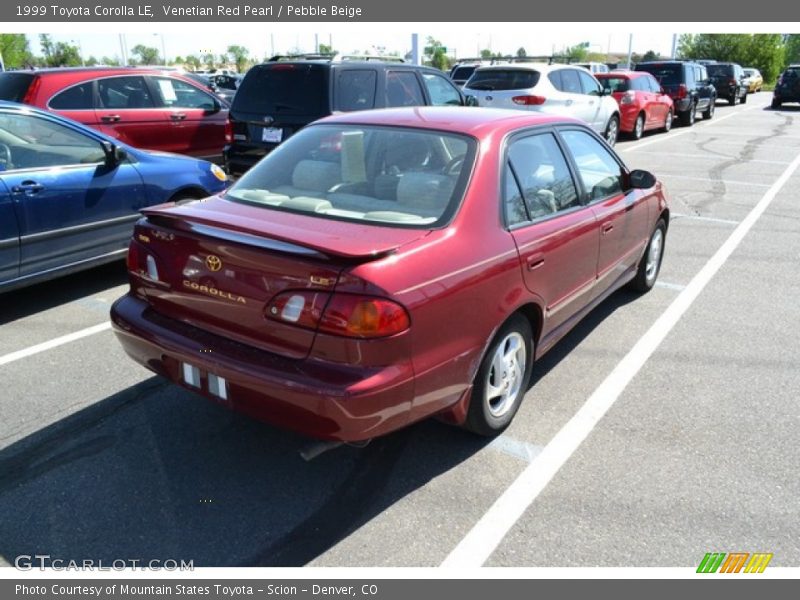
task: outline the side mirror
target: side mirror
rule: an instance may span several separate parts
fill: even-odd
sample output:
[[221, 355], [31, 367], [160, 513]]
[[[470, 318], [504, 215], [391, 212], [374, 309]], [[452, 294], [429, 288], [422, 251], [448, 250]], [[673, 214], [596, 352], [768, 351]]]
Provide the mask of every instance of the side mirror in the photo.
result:
[[101, 142], [105, 156], [105, 164], [107, 168], [112, 169], [114, 168], [124, 161], [127, 157], [127, 151], [123, 148], [109, 141]]
[[637, 169], [630, 172], [629, 179], [631, 187], [637, 189], [648, 189], [654, 187], [657, 182], [655, 176], [651, 173], [649, 171]]
[[476, 97], [471, 95], [467, 95], [466, 97], [465, 95], [465, 106], [474, 107], [475, 107], [479, 106], [478, 101]]

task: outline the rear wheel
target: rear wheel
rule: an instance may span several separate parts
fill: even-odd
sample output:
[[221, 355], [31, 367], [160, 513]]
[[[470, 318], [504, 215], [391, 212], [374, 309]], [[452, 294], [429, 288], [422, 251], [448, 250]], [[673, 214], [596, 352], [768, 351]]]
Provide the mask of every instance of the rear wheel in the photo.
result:
[[747, 101], [748, 92], [746, 91], [745, 90], [745, 94], [742, 96], [741, 101], [742, 104], [745, 104]]
[[711, 98], [708, 106], [703, 112], [703, 118], [706, 120], [713, 118], [715, 110], [715, 102], [716, 102], [715, 98]]
[[733, 95], [729, 96], [728, 101], [730, 105], [735, 106], [737, 102], [738, 98], [738, 90], [736, 90], [731, 94]]
[[773, 109], [777, 109], [781, 108], [781, 101], [773, 98], [773, 100], [771, 102], [771, 108]]
[[672, 129], [673, 119], [674, 117], [672, 109], [670, 109], [667, 114], [664, 124], [663, 129], [664, 132], [668, 132]]
[[638, 115], [631, 135], [635, 140], [639, 140], [643, 135], [645, 127], [645, 116], [643, 112]]
[[696, 105], [694, 102], [690, 104], [690, 106], [688, 110], [679, 114], [679, 117], [682, 125], [687, 126], [691, 126], [694, 124], [696, 116]]
[[604, 134], [605, 139], [609, 146], [614, 146], [617, 140], [619, 133], [619, 118], [614, 114], [609, 120], [606, 127]]
[[666, 223], [663, 219], [659, 219], [647, 245], [645, 252], [640, 261], [635, 278], [630, 283], [631, 288], [642, 293], [649, 291], [655, 283], [659, 272], [663, 256], [665, 236], [666, 234]]
[[483, 359], [474, 381], [471, 399], [464, 427], [472, 432], [485, 436], [494, 436], [499, 434], [508, 426], [515, 415], [526, 392], [532, 369], [533, 353], [532, 329], [528, 320], [521, 315], [515, 313], [499, 330]]

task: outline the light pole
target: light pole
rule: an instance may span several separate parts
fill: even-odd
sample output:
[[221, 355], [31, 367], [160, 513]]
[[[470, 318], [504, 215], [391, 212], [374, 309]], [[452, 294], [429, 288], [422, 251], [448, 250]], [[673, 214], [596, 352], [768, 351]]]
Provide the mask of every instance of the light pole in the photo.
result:
[[155, 36], [160, 36], [161, 40], [162, 50], [162, 58], [164, 66], [167, 66], [167, 59], [165, 47], [165, 42], [163, 33], [157, 34], [159, 33], [153, 34]]

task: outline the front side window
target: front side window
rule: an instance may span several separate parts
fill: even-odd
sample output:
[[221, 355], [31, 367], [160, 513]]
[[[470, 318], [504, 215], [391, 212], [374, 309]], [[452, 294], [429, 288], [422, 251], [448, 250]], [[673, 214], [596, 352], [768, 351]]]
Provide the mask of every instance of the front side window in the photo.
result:
[[426, 87], [431, 100], [431, 104], [435, 106], [444, 105], [453, 105], [457, 106], [461, 105], [461, 97], [459, 93], [455, 88], [445, 77], [430, 73], [423, 73], [423, 81]]
[[561, 80], [561, 91], [574, 94], [581, 94], [582, 92], [581, 84], [578, 71], [571, 69], [560, 70]]
[[228, 192], [227, 198], [271, 209], [309, 214], [325, 219], [339, 219], [405, 227], [428, 227], [443, 224], [458, 207], [474, 160], [477, 143], [474, 139], [455, 134], [405, 128], [346, 125], [320, 125], [305, 128], [293, 136], [245, 174]]
[[156, 85], [156, 89], [160, 98], [159, 105], [165, 107], [209, 110], [213, 110], [216, 105], [215, 101], [210, 95], [195, 87], [181, 80], [164, 77], [156, 77], [152, 78]]
[[73, 86], [55, 95], [49, 102], [49, 108], [57, 110], [85, 110], [94, 108], [93, 87], [93, 82], [89, 82]]
[[99, 163], [105, 161], [105, 153], [99, 142], [60, 124], [35, 116], [11, 113], [0, 113], [0, 170], [10, 170], [44, 168]]
[[352, 111], [369, 109], [374, 107], [377, 77], [376, 70], [346, 70], [340, 72], [336, 80], [335, 106], [337, 111]]
[[98, 92], [100, 108], [109, 109], [139, 109], [156, 107], [143, 76], [124, 76], [98, 79]]
[[532, 220], [580, 205], [577, 192], [565, 159], [553, 135], [548, 133], [526, 137], [513, 141], [509, 147], [508, 158], [517, 183], [521, 191], [528, 214]]
[[622, 192], [622, 168], [609, 151], [598, 139], [586, 132], [577, 130], [565, 130], [561, 134], [576, 164], [579, 176], [587, 193], [590, 201], [601, 199]]
[[415, 72], [389, 71], [386, 75], [385, 105], [388, 107], [409, 106], [420, 106], [426, 104]]
[[589, 73], [579, 72], [578, 73], [581, 83], [582, 89], [584, 94], [591, 95], [600, 95], [600, 87], [597, 81]]

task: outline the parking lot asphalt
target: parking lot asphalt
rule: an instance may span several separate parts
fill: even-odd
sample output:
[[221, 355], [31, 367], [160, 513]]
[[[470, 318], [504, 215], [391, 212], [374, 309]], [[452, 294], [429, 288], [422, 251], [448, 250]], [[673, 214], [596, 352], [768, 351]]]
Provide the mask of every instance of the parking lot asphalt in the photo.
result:
[[[46, 554], [63, 559], [186, 559], [200, 566], [438, 566], [459, 549], [482, 546], [485, 566], [696, 566], [706, 552], [773, 552], [772, 566], [800, 566], [800, 449], [796, 443], [800, 422], [800, 307], [800, 227], [796, 197], [800, 172], [794, 171], [779, 189], [774, 186], [800, 154], [800, 106], [769, 110], [769, 95], [762, 93], [733, 108], [720, 103], [714, 119], [617, 145], [629, 167], [650, 169], [667, 185], [673, 212], [658, 286], [642, 297], [621, 290], [603, 303], [534, 367], [534, 383], [510, 429], [491, 443], [435, 421], [424, 422], [359, 448], [342, 446], [306, 462], [299, 454], [311, 441], [235, 414], [151, 375], [126, 357], [108, 328], [49, 348], [40, 345], [106, 322], [109, 304], [127, 290], [124, 265], [119, 263], [0, 296], [0, 564], [11, 564], [19, 554]], [[617, 396], [539, 492], [515, 494], [521, 480], [553, 453], [553, 441], [651, 328], [687, 290], [766, 195], [775, 195]], [[519, 514], [493, 543], [483, 539], [476, 525], [497, 515], [500, 498], [511, 498]]]

